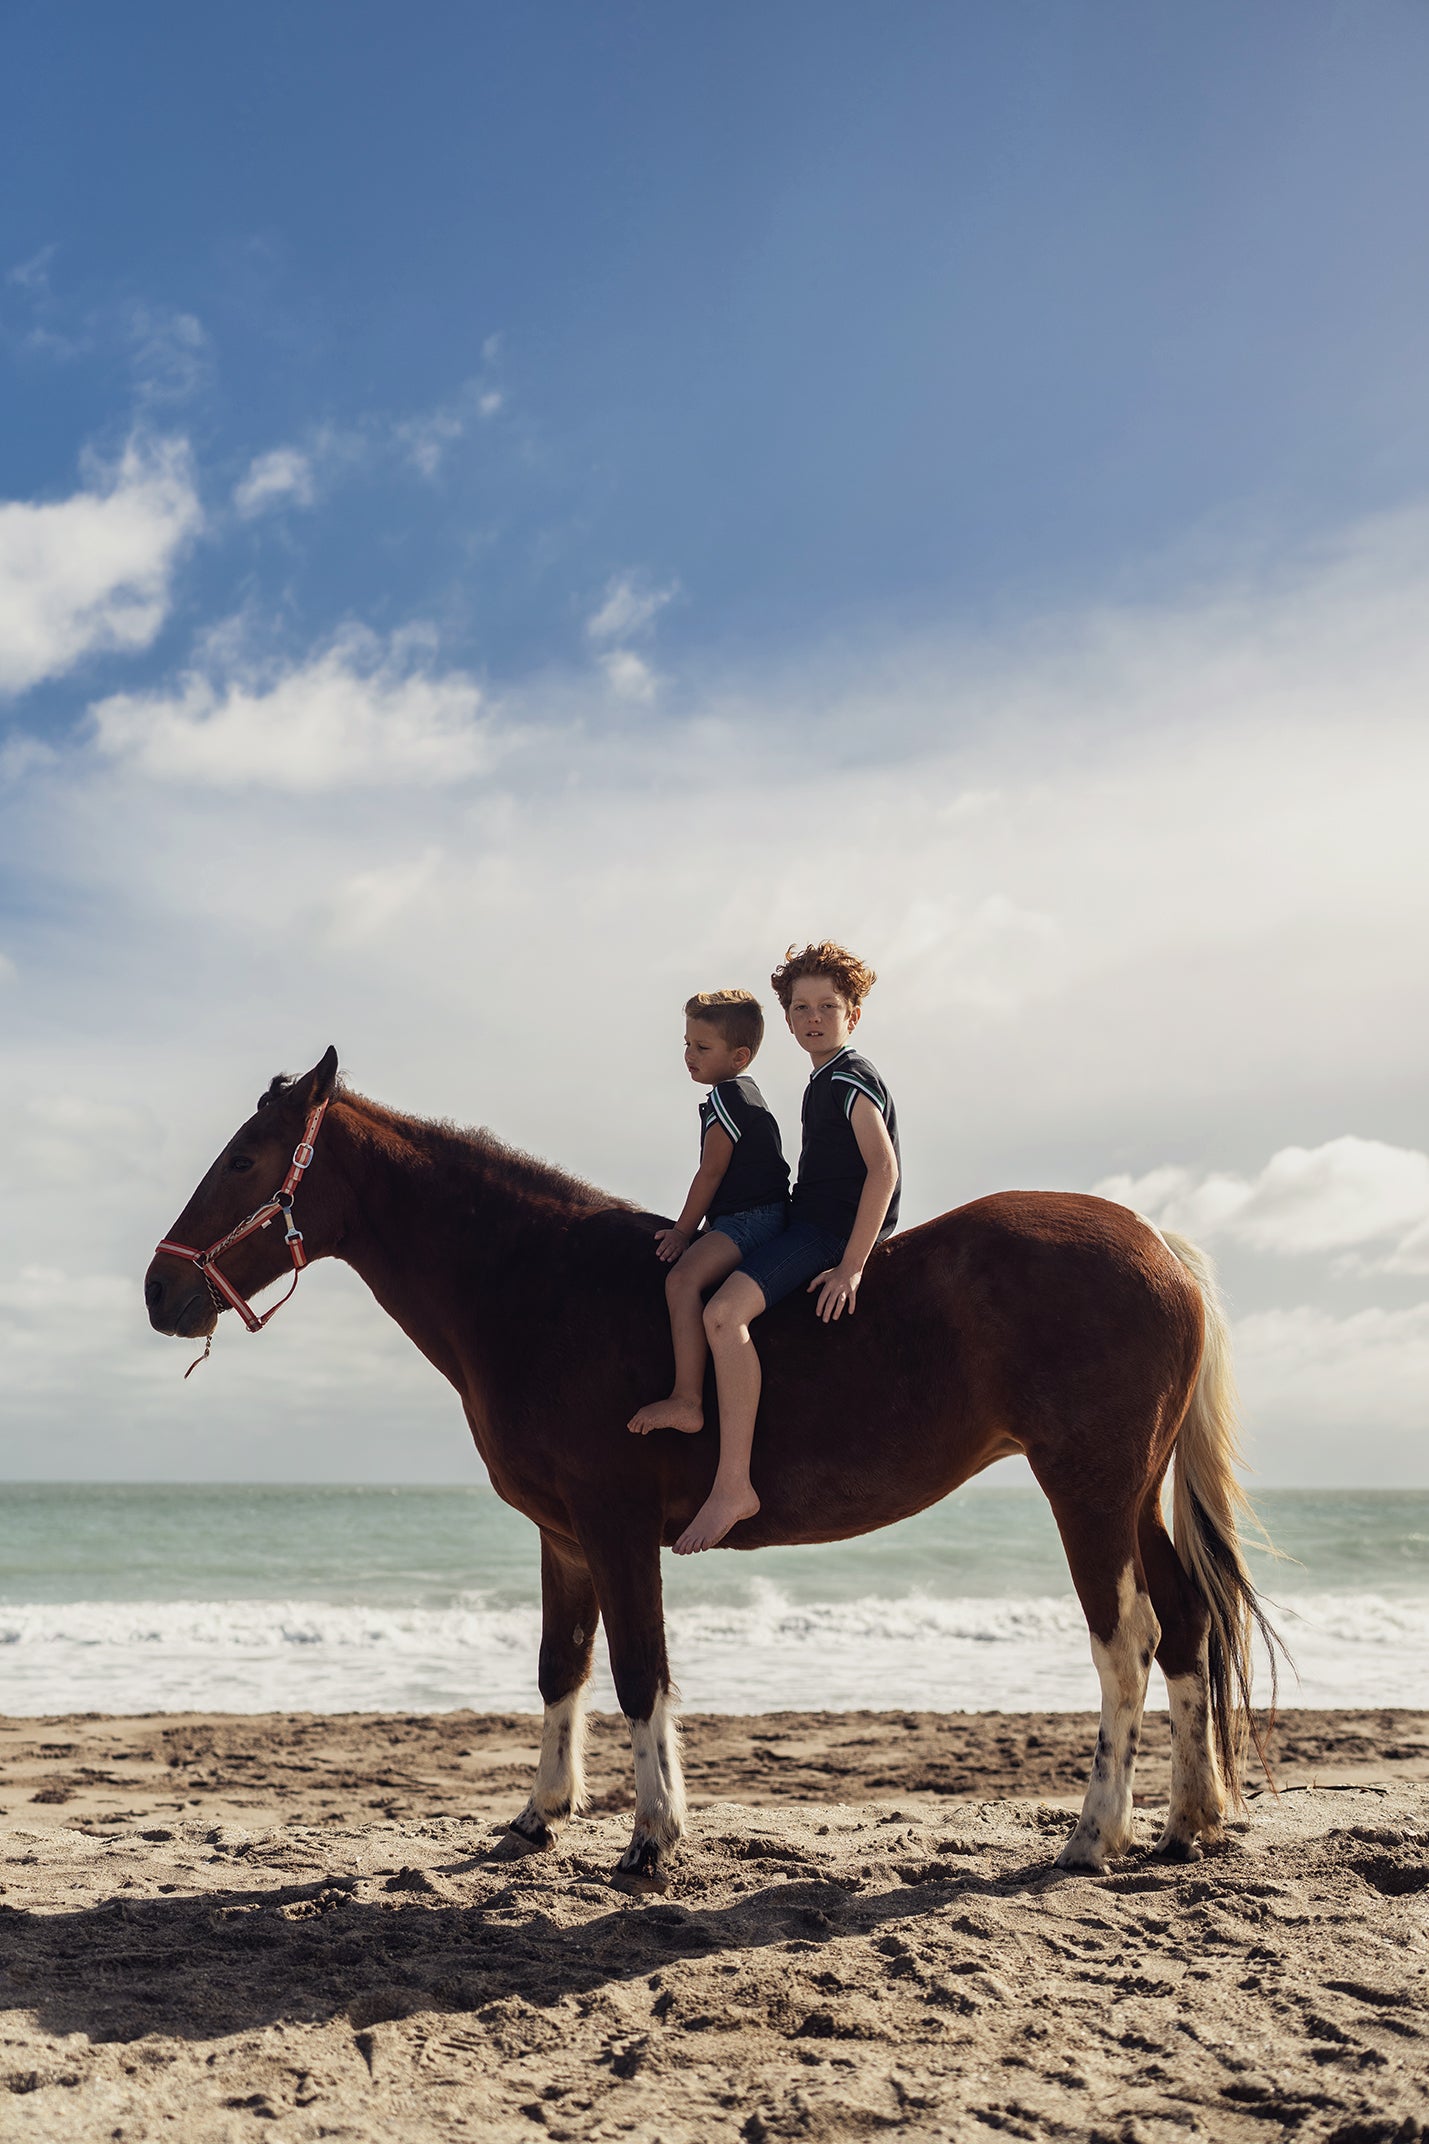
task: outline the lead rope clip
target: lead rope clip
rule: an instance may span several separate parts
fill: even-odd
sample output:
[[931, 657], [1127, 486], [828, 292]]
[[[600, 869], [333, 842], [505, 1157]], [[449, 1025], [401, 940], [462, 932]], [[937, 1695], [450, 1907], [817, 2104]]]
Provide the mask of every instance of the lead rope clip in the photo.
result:
[[290, 1247], [303, 1244], [303, 1234], [296, 1226], [293, 1216], [293, 1198], [291, 1193], [280, 1192], [275, 1195], [275, 1201], [284, 1223], [284, 1233], [285, 1241]]

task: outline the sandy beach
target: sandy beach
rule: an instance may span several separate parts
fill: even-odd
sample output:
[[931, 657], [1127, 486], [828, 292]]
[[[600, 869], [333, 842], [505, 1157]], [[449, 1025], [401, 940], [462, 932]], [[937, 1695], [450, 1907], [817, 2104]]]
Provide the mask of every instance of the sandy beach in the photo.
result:
[[[525, 1795], [537, 1723], [521, 1715], [68, 1718], [3, 1722], [0, 2137], [40, 2140], [521, 2138], [822, 2139], [892, 2133], [960, 2139], [1072, 2137], [1141, 2144], [1194, 2137], [1410, 2144], [1429, 2135], [1429, 1713], [1287, 1713], [1278, 1732], [1280, 1799], [1261, 1792], [1201, 1864], [1167, 1869], [1136, 1852], [1105, 1878], [1055, 1875], [1049, 1866], [1075, 1803], [1094, 1725], [1086, 1715], [789, 1714], [687, 1719], [692, 1835], [666, 1896], [626, 1896], [608, 1878], [628, 1834], [629, 1776], [620, 1721], [597, 1718], [592, 1739], [594, 1810], [546, 1854], [522, 1854], [500, 1829]], [[1166, 1784], [1166, 1721], [1152, 1714], [1140, 1780], [1145, 1844]]]

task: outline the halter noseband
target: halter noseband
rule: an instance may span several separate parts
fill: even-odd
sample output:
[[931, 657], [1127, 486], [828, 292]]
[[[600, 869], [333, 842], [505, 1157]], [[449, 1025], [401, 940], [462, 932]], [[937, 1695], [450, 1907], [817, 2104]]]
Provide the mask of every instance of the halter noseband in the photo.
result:
[[[327, 1106], [326, 1099], [309, 1112], [302, 1134], [280, 1190], [235, 1228], [204, 1250], [166, 1239], [158, 1245], [155, 1255], [168, 1254], [189, 1260], [198, 1268], [218, 1312], [228, 1305], [237, 1311], [249, 1333], [259, 1333], [294, 1292], [300, 1272], [307, 1262], [302, 1235], [293, 1221], [293, 1194], [314, 1157], [314, 1143]], [[294, 1266], [292, 1281], [284, 1296], [260, 1315], [217, 1267], [217, 1259], [250, 1235], [266, 1227], [280, 1214], [285, 1220], [285, 1240]], [[209, 1333], [201, 1361], [207, 1358], [212, 1337]]]

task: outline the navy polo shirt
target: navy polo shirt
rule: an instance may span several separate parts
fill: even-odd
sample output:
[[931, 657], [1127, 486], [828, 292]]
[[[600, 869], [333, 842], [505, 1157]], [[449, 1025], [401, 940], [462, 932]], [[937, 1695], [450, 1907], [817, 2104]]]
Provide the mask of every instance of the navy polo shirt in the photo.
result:
[[794, 1218], [810, 1220], [847, 1239], [853, 1227], [868, 1171], [850, 1121], [855, 1101], [864, 1094], [883, 1115], [900, 1172], [878, 1240], [893, 1232], [898, 1218], [901, 1184], [901, 1159], [895, 1107], [886, 1085], [870, 1061], [846, 1046], [810, 1076], [802, 1106], [802, 1148], [793, 1199]]
[[700, 1105], [701, 1149], [710, 1126], [718, 1124], [733, 1142], [734, 1150], [725, 1173], [708, 1210], [707, 1220], [782, 1201], [788, 1197], [789, 1167], [783, 1155], [778, 1124], [753, 1079], [743, 1076], [715, 1084]]

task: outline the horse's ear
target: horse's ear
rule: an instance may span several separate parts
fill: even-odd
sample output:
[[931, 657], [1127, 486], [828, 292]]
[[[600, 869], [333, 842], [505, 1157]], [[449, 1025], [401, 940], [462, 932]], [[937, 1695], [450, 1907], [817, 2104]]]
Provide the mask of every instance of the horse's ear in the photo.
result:
[[305, 1091], [306, 1107], [310, 1110], [330, 1100], [335, 1088], [338, 1069], [338, 1055], [335, 1046], [330, 1045], [319, 1062], [303, 1080], [295, 1083]]

